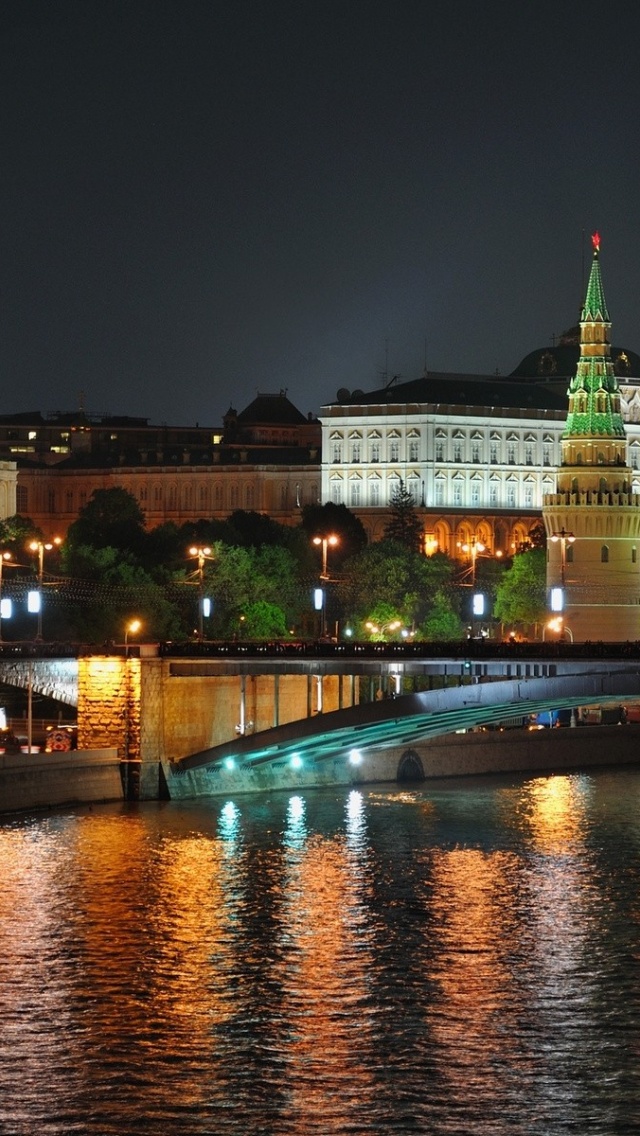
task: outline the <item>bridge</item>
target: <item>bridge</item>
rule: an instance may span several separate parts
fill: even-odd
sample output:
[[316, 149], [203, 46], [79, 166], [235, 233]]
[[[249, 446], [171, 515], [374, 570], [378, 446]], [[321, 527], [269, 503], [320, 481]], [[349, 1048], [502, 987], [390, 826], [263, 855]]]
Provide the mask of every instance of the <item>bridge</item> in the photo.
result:
[[[122, 763], [135, 770], [141, 796], [182, 796], [220, 791], [235, 780], [249, 789], [272, 786], [293, 775], [332, 781], [365, 755], [380, 771], [382, 755], [518, 715], [557, 708], [640, 700], [640, 644], [510, 644], [466, 641], [453, 644], [311, 644], [217, 643], [136, 645], [128, 650], [31, 644], [0, 647], [0, 680], [27, 685], [78, 706], [79, 744], [82, 749], [117, 747]], [[395, 766], [402, 767], [402, 752]]]

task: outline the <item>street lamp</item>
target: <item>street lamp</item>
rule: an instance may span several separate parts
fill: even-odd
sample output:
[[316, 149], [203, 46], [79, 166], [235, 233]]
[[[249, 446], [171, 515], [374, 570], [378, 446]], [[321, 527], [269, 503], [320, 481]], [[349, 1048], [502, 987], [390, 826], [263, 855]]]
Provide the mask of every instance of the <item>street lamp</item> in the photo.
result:
[[198, 586], [198, 634], [201, 642], [204, 637], [204, 570], [206, 561], [215, 559], [212, 555], [212, 549], [208, 546], [201, 547], [197, 546], [191, 546], [188, 551], [190, 556], [197, 558], [197, 567], [196, 571]]
[[380, 625], [368, 620], [365, 625], [371, 636], [379, 636], [382, 640], [388, 632], [394, 633], [400, 630], [403, 623], [399, 620], [393, 620], [388, 623]]
[[39, 598], [36, 609], [38, 617], [37, 626], [37, 639], [42, 640], [42, 598], [44, 566], [44, 555], [45, 551], [51, 551], [54, 547], [59, 546], [62, 542], [61, 537], [57, 537], [48, 542], [34, 540], [29, 543], [28, 548], [32, 551], [38, 553], [38, 590]]
[[573, 643], [573, 634], [570, 628], [565, 624], [562, 616], [558, 616], [550, 620], [549, 620], [543, 629], [543, 641], [545, 641], [545, 633], [547, 629], [556, 633], [557, 633], [559, 638], [563, 638], [565, 634], [569, 636], [570, 642]]
[[563, 589], [565, 584], [566, 558], [566, 545], [574, 543], [576, 538], [572, 532], [567, 531], [563, 528], [557, 532], [552, 533], [550, 538], [553, 543], [560, 542], [561, 562], [561, 582]]
[[135, 618], [125, 625], [125, 655], [128, 655], [128, 640], [129, 634], [135, 634], [140, 631], [142, 624], [141, 619]]
[[461, 547], [463, 552], [469, 552], [471, 559], [471, 586], [475, 589], [476, 567], [476, 560], [478, 553], [483, 553], [487, 547], [474, 536], [469, 543], [464, 543]]
[[329, 578], [327, 567], [328, 547], [334, 547], [339, 544], [339, 537], [334, 534], [323, 537], [319, 536], [313, 537], [313, 544], [317, 546], [322, 546], [322, 571], [319, 579], [328, 580]]
[[[0, 551], [0, 644], [2, 641], [2, 618], [9, 615], [11, 610], [7, 611], [3, 608], [2, 591], [3, 568], [4, 563], [12, 558], [11, 552], [7, 551]], [[10, 605], [11, 601], [9, 599], [6, 603]]]

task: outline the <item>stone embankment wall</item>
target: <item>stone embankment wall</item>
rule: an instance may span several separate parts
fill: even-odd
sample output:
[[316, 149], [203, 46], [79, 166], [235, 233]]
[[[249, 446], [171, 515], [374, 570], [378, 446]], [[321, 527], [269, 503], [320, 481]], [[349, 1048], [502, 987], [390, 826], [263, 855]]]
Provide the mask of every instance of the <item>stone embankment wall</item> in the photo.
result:
[[69, 804], [105, 802], [124, 799], [120, 763], [115, 748], [87, 752], [76, 751], [45, 754], [20, 754], [0, 756], [0, 812], [7, 812], [60, 806]]
[[397, 782], [402, 770], [421, 769], [425, 779], [460, 777], [489, 774], [566, 771], [606, 765], [640, 763], [640, 725], [565, 728], [539, 731], [513, 730], [502, 732], [456, 734], [427, 740], [409, 747], [398, 747], [370, 753], [363, 749], [361, 765], [351, 766], [344, 752], [315, 766], [294, 770], [285, 762], [266, 765], [245, 771], [201, 768], [178, 774], [168, 765], [164, 771], [171, 799], [211, 795], [284, 789], [298, 789], [311, 786]]

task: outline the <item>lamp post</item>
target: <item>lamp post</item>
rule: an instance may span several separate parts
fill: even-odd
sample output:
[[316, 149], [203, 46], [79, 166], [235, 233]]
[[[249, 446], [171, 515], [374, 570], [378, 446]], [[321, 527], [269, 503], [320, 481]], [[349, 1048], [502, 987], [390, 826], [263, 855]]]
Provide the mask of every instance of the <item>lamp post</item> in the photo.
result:
[[572, 631], [564, 621], [562, 616], [558, 616], [546, 622], [548, 623], [543, 628], [543, 643], [545, 640], [545, 633], [547, 629], [558, 634], [559, 639], [564, 637], [565, 633], [572, 644], [574, 640]]
[[555, 543], [560, 542], [561, 581], [563, 589], [565, 584], [566, 566], [566, 545], [574, 543], [576, 538], [572, 532], [567, 531], [563, 528], [557, 532], [552, 533], [550, 540]]
[[142, 623], [140, 619], [136, 618], [128, 622], [125, 627], [125, 656], [128, 656], [128, 642], [129, 634], [136, 634], [142, 628]]
[[204, 637], [204, 570], [206, 561], [215, 559], [211, 556], [212, 550], [208, 545], [203, 547], [193, 546], [188, 549], [190, 556], [197, 558], [197, 569], [196, 569], [198, 588], [198, 636], [201, 642]]
[[0, 644], [2, 641], [2, 620], [3, 616], [2, 601], [2, 590], [3, 568], [5, 561], [11, 560], [12, 554], [8, 551], [0, 551]]
[[62, 542], [61, 538], [57, 537], [51, 541], [47, 542], [35, 540], [31, 541], [28, 546], [31, 551], [38, 553], [38, 586], [39, 600], [37, 610], [37, 639], [42, 640], [42, 600], [44, 565], [44, 555], [45, 551], [51, 551], [54, 547], [59, 546]]
[[478, 553], [482, 553], [486, 550], [485, 545], [474, 536], [469, 543], [462, 544], [462, 551], [470, 553], [471, 563], [471, 586], [475, 589], [476, 567], [476, 561]]
[[317, 536], [313, 538], [313, 544], [322, 547], [322, 570], [319, 578], [323, 580], [328, 580], [329, 576], [327, 568], [328, 550], [329, 546], [334, 547], [339, 544], [339, 537], [333, 533], [325, 537]]
[[394, 633], [398, 632], [402, 627], [402, 622], [399, 620], [394, 620], [381, 625], [371, 621], [367, 621], [365, 625], [371, 636], [378, 636], [383, 640], [385, 638], [385, 634], [389, 632]]

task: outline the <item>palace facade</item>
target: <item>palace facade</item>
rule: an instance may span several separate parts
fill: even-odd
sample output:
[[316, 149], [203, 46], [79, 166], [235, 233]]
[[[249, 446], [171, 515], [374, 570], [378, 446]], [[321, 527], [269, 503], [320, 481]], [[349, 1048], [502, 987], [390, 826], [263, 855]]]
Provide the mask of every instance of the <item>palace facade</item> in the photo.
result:
[[63, 535], [95, 490], [122, 487], [139, 501], [149, 529], [171, 520], [177, 525], [203, 517], [223, 519], [237, 508], [266, 513], [282, 523], [294, 523], [303, 505], [320, 501], [320, 462], [321, 428], [318, 420], [301, 414], [284, 393], [259, 395], [243, 412], [227, 411], [222, 428], [154, 426], [144, 419], [118, 418], [92, 414], [18, 415], [0, 417], [0, 454], [14, 459], [18, 467], [13, 510], [31, 518], [46, 535]]
[[[238, 508], [266, 513], [281, 523], [296, 524], [305, 503], [344, 503], [359, 517], [371, 539], [381, 538], [395, 491], [401, 482], [410, 492], [423, 525], [423, 549], [428, 555], [438, 550], [463, 559], [471, 546], [506, 556], [525, 542], [541, 521], [543, 500], [555, 491], [555, 471], [561, 463], [568, 390], [580, 358], [580, 327], [566, 332], [556, 344], [531, 351], [508, 377], [428, 372], [408, 383], [393, 379], [370, 392], [339, 390], [335, 401], [322, 407], [320, 419], [301, 414], [284, 392], [258, 395], [244, 411], [228, 410], [221, 428], [153, 425], [148, 420], [86, 413], [22, 414], [0, 416], [0, 519], [15, 512], [31, 517], [46, 536], [63, 535], [95, 490], [119, 486], [137, 498], [150, 529], [169, 520], [179, 525], [202, 517], [222, 519]], [[640, 357], [629, 349], [611, 347], [610, 365], [617, 379], [622, 415], [627, 431], [627, 457], [633, 494], [640, 492]]]
[[[555, 471], [561, 460], [561, 440], [566, 420], [568, 387], [579, 358], [579, 333], [576, 328], [561, 338], [559, 345], [530, 353], [510, 377], [427, 373], [412, 382], [390, 382], [371, 393], [339, 391], [337, 401], [322, 408], [322, 500], [345, 504], [359, 516], [372, 540], [380, 537], [389, 517], [389, 503], [401, 481], [409, 491], [423, 523], [425, 553], [440, 551], [463, 558], [462, 547], [482, 544], [489, 554], [508, 555], [529, 539], [529, 534], [540, 522], [543, 499], [555, 489]], [[619, 382], [622, 412], [628, 425], [629, 459], [635, 492], [640, 491], [640, 358], [632, 352], [614, 348], [612, 354], [622, 372]]]

